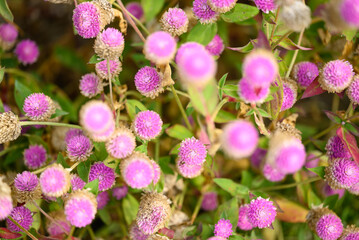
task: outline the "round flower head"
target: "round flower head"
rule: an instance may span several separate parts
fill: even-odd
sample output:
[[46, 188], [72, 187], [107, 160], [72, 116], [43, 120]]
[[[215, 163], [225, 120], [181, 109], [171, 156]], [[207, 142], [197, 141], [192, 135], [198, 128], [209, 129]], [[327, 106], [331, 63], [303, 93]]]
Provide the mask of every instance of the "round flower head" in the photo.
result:
[[346, 92], [347, 94], [347, 95], [352, 102], [356, 104], [359, 104], [359, 75], [356, 75], [354, 78], [353, 82], [350, 85]]
[[98, 179], [99, 181], [99, 191], [105, 191], [109, 189], [114, 185], [116, 176], [114, 171], [112, 168], [108, 167], [102, 162], [96, 162], [91, 166], [89, 174], [89, 182], [94, 181], [92, 180]]
[[214, 56], [220, 56], [224, 49], [224, 45], [223, 41], [219, 35], [217, 33], [212, 40], [205, 47], [208, 52]]
[[45, 164], [47, 157], [46, 149], [41, 145], [30, 145], [28, 149], [25, 149], [24, 154], [24, 161], [26, 166], [30, 169], [36, 169], [41, 167]]
[[45, 121], [49, 119], [55, 113], [56, 109], [54, 103], [51, 98], [42, 93], [33, 93], [26, 98], [24, 102], [23, 109], [23, 110], [28, 118], [35, 121]]
[[96, 197], [91, 193], [85, 190], [80, 190], [74, 192], [69, 195], [65, 203], [64, 209], [67, 220], [74, 226], [79, 228], [84, 227], [92, 222], [95, 217], [97, 210], [97, 204]]
[[137, 223], [132, 223], [134, 224], [131, 224], [129, 231], [129, 236], [131, 240], [148, 240], [149, 235], [148, 234], [144, 234], [139, 228], [137, 225]]
[[65, 232], [70, 232], [71, 228], [71, 227], [70, 223], [66, 220], [66, 216], [62, 210], [58, 210], [60, 211], [54, 211], [49, 213], [49, 215], [56, 221], [54, 221], [47, 219], [46, 226], [47, 231], [50, 235], [51, 236], [55, 236], [63, 234], [67, 233]]
[[280, 7], [279, 18], [289, 30], [295, 31], [298, 32], [302, 31], [303, 28], [307, 28], [310, 25], [311, 21], [311, 11], [309, 7], [304, 2], [296, 0], [295, 1], [291, 0], [279, 0], [275, 3], [277, 3], [278, 7]]
[[203, 195], [203, 200], [201, 206], [202, 209], [206, 211], [212, 211], [216, 209], [217, 209], [218, 205], [218, 197], [216, 192], [208, 192]]
[[180, 161], [186, 164], [196, 165], [200, 165], [204, 163], [206, 159], [205, 159], [207, 155], [207, 151], [205, 145], [199, 140], [193, 137], [192, 138], [188, 138], [182, 141], [180, 145], [179, 150], [178, 156]]
[[350, 159], [351, 158], [351, 154], [350, 153], [346, 148], [340, 137], [336, 135], [333, 135], [328, 141], [325, 148], [327, 152], [327, 156], [331, 159], [340, 158], [346, 158]]
[[118, 187], [113, 188], [112, 191], [112, 195], [118, 200], [122, 199], [123, 198], [127, 195], [128, 191], [128, 188], [125, 184], [124, 186]]
[[247, 231], [252, 230], [253, 228], [252, 224], [249, 221], [248, 216], [249, 204], [246, 204], [239, 207], [238, 222], [237, 226], [242, 230]]
[[7, 142], [12, 141], [17, 139], [21, 133], [21, 127], [20, 122], [17, 115], [10, 111], [7, 112], [1, 113], [0, 114], [0, 144]]
[[135, 17], [140, 20], [143, 17], [144, 13], [143, 9], [140, 3], [136, 2], [128, 2], [130, 3], [126, 4], [126, 9]]
[[95, 133], [91, 135], [91, 137], [94, 141], [99, 142], [104, 142], [108, 141], [110, 137], [111, 137], [115, 130], [115, 123], [113, 123], [113, 124], [109, 126], [109, 127], [105, 132], [97, 134]]
[[146, 66], [142, 68], [141, 68], [136, 74], [134, 78], [134, 82], [137, 90], [143, 95], [147, 97], [154, 98], [158, 96], [158, 94], [164, 91], [162, 84], [163, 78], [162, 74], [159, 73], [155, 68]]
[[69, 129], [66, 133], [65, 137], [65, 141], [66, 145], [69, 144], [70, 141], [72, 137], [79, 136], [83, 136], [84, 134], [84, 132], [80, 129], [73, 128]]
[[306, 168], [313, 168], [318, 166], [320, 159], [320, 158], [315, 155], [316, 154], [311, 153], [307, 155], [307, 157], [305, 165]]
[[127, 157], [132, 154], [132, 153], [136, 146], [135, 136], [133, 134], [131, 130], [123, 126], [120, 126], [120, 127], [116, 129], [112, 136], [110, 138], [106, 143], [106, 149], [109, 154], [113, 157], [118, 159], [122, 159]]
[[213, 10], [218, 13], [224, 13], [230, 11], [235, 5], [237, 1], [238, 0], [208, 0], [208, 3], [212, 10]]
[[333, 159], [329, 160], [329, 164], [325, 169], [325, 178], [330, 187], [334, 189], [349, 188], [358, 183], [359, 183], [359, 166], [353, 161], [349, 159], [341, 158], [337, 158], [339, 159]]
[[296, 83], [292, 80], [290, 79], [286, 79], [283, 83], [283, 100], [281, 108], [281, 111], [284, 111], [291, 108], [295, 104], [297, 97], [297, 87]]
[[330, 92], [340, 93], [341, 92], [349, 86], [352, 81], [354, 74], [352, 65], [347, 61], [341, 60], [334, 60], [329, 62], [322, 68], [321, 74], [319, 78], [319, 82], [322, 88], [327, 91]]
[[92, 73], [83, 75], [80, 81], [79, 87], [81, 94], [87, 97], [91, 98], [97, 95], [103, 91], [103, 84], [96, 74]]
[[[15, 221], [21, 225], [24, 229], [29, 230], [33, 222], [32, 212], [27, 208], [23, 206], [18, 206], [13, 209], [10, 215]], [[9, 230], [14, 232], [18, 232], [23, 231], [9, 219], [6, 219], [6, 222]]]
[[[95, 68], [97, 75], [102, 79], [109, 79], [107, 64], [107, 60], [103, 60], [103, 61], [96, 63]], [[110, 73], [111, 79], [119, 74], [122, 70], [122, 63], [117, 59], [113, 60], [109, 60], [110, 69]]]
[[238, 94], [243, 101], [247, 103], [254, 104], [260, 104], [264, 102], [268, 95], [270, 91], [269, 85], [267, 84], [260, 85], [256, 85], [248, 78], [243, 78], [239, 81], [238, 86]]
[[222, 219], [220, 219], [214, 227], [214, 232], [215, 236], [224, 237], [222, 238], [227, 238], [233, 234], [232, 228], [232, 224], [231, 224], [230, 220]]
[[215, 237], [211, 237], [206, 240], [227, 240], [227, 238], [220, 237], [218, 236], [213, 236]]
[[201, 164], [198, 165], [194, 164], [189, 164], [185, 162], [182, 161], [181, 162], [179, 158], [176, 161], [176, 166], [177, 170], [180, 174], [181, 175], [186, 178], [194, 178], [198, 176], [202, 173], [203, 169], [203, 165]]
[[7, 183], [5, 183], [2, 176], [0, 176], [0, 220], [4, 220], [7, 216], [9, 216], [13, 208], [11, 193], [11, 189]]
[[159, 193], [154, 192], [150, 192], [144, 194], [141, 198], [139, 208], [136, 219], [136, 222], [140, 230], [145, 234], [154, 234], [160, 229], [164, 227], [166, 222], [170, 219], [171, 214], [170, 201], [167, 197]]
[[205, 47], [202, 45], [196, 42], [186, 42], [180, 46], [178, 50], [175, 58], [175, 62], [178, 64], [182, 58], [182, 56], [184, 56], [187, 54], [191, 54], [191, 53], [205, 50]]
[[110, 199], [109, 200], [109, 195], [107, 191], [106, 191], [99, 193], [96, 199], [98, 204], [97, 207], [97, 209], [102, 209], [106, 206]]
[[264, 164], [263, 170], [263, 174], [265, 178], [269, 181], [273, 182], [277, 182], [281, 181], [285, 178], [285, 174], [282, 173], [275, 168], [268, 164]]
[[359, 183], [357, 183], [355, 184], [349, 188], [347, 189], [351, 194], [355, 195], [359, 195]]
[[41, 190], [38, 178], [36, 175], [30, 172], [26, 171], [22, 172], [24, 173], [18, 174], [14, 180], [14, 194], [17, 201], [21, 203], [25, 203], [30, 200], [34, 200], [41, 199]]
[[359, 1], [357, 0], [342, 0], [340, 4], [340, 13], [342, 18], [348, 25], [352, 27], [359, 28], [359, 5]]
[[71, 161], [84, 161], [88, 159], [88, 158], [92, 153], [93, 144], [92, 143], [89, 138], [83, 135], [79, 135], [81, 136], [73, 136], [67, 145], [67, 155]]
[[154, 172], [153, 165], [149, 158], [145, 154], [138, 152], [134, 152], [130, 157], [124, 160], [120, 163], [121, 174], [127, 185], [133, 188], [139, 189], [147, 187], [153, 181], [154, 177]]
[[34, 41], [27, 39], [19, 42], [16, 47], [14, 52], [18, 59], [18, 61], [24, 65], [31, 64], [35, 63], [37, 61], [39, 54], [39, 49], [37, 45]]
[[344, 193], [345, 193], [345, 189], [332, 189], [328, 184], [324, 182], [324, 186], [320, 186], [322, 187], [322, 194], [326, 197], [330, 196], [335, 195], [337, 194], [339, 198], [343, 197]]
[[169, 33], [161, 31], [160, 31], [153, 33], [147, 37], [144, 47], [144, 52], [147, 59], [156, 64], [161, 65], [169, 63], [174, 57], [174, 56], [176, 52], [176, 42], [175, 40]]
[[269, 11], [274, 11], [276, 9], [275, 0], [254, 0], [254, 2], [258, 9], [261, 10], [266, 13], [269, 13]]
[[256, 148], [256, 149], [250, 158], [251, 164], [254, 169], [259, 169], [262, 161], [265, 158], [267, 151], [266, 149], [258, 148]]
[[144, 140], [151, 140], [157, 137], [161, 132], [163, 123], [159, 114], [153, 111], [147, 110], [145, 111], [139, 112], [136, 116], [133, 122], [133, 128], [136, 135], [140, 138]]
[[311, 62], [301, 62], [297, 64], [296, 64], [293, 71], [293, 77], [301, 88], [305, 88], [309, 86], [315, 79], [319, 74], [319, 71], [317, 65]]
[[83, 188], [86, 184], [86, 182], [81, 179], [77, 174], [71, 174], [71, 183], [72, 191], [80, 190], [84, 189]]
[[242, 68], [243, 70], [243, 76], [249, 80], [253, 85], [258, 86], [267, 85], [271, 83], [275, 80], [278, 75], [278, 66], [277, 61], [271, 52], [267, 50], [262, 49], [258, 49], [253, 51], [245, 57]]
[[161, 171], [160, 167], [155, 161], [151, 160], [152, 165], [154, 170], [154, 173], [153, 184], [156, 185], [160, 179], [161, 175]]
[[276, 207], [274, 207], [273, 202], [268, 199], [264, 199], [261, 197], [256, 198], [258, 199], [254, 199], [250, 202], [248, 212], [248, 220], [253, 225], [251, 226], [260, 228], [260, 229], [269, 227], [274, 221], [277, 214], [276, 209]]
[[219, 15], [218, 13], [212, 10], [207, 1], [208, 0], [194, 0], [193, 3], [193, 12], [195, 16], [199, 21], [200, 23], [205, 24], [212, 23], [216, 21]]
[[354, 225], [348, 225], [344, 230], [339, 240], [358, 240], [359, 238], [359, 228]]
[[0, 25], [0, 47], [5, 51], [11, 49], [14, 45], [18, 36], [18, 32], [16, 28], [11, 24], [6, 23]]
[[250, 156], [254, 152], [256, 148], [258, 143], [259, 135], [257, 130], [250, 121], [243, 120], [238, 120], [230, 123], [225, 126], [221, 138], [221, 144], [222, 148], [227, 155], [234, 158], [238, 159]]
[[186, 14], [182, 9], [178, 8], [169, 8], [162, 16], [160, 21], [162, 30], [169, 33], [173, 36], [178, 36], [186, 32], [187, 32], [189, 20]]
[[40, 183], [42, 192], [47, 196], [52, 197], [59, 197], [67, 193], [70, 188], [71, 184], [70, 180], [70, 176], [69, 172], [62, 167], [62, 165], [58, 164], [53, 164], [52, 166], [48, 167], [45, 171], [41, 173], [40, 178]]
[[96, 54], [100, 57], [104, 59], [110, 59], [114, 60], [119, 58], [121, 55], [123, 51], [124, 47], [124, 38], [121, 32], [118, 30], [114, 28], [108, 28], [98, 35], [95, 41], [94, 49]]

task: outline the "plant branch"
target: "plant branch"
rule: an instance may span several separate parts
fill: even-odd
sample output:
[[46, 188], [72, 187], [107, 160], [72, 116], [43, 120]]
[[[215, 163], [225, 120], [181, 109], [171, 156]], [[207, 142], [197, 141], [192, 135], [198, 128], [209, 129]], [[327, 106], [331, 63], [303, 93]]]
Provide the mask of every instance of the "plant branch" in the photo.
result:
[[299, 185], [306, 184], [313, 182], [318, 181], [322, 179], [321, 177], [313, 177], [315, 178], [310, 178], [304, 181], [300, 182], [293, 183], [289, 184], [282, 185], [269, 187], [257, 189], [254, 190], [256, 191], [270, 191], [284, 189], [295, 187]]
[[[298, 48], [297, 50], [295, 50], [294, 54], [289, 67], [286, 74], [286, 78], [288, 78], [290, 74], [296, 60], [299, 50]], [[300, 46], [304, 33], [305, 28], [303, 28], [303, 29], [300, 33], [300, 34], [297, 45]]]
[[39, 240], [27, 230], [23, 227], [14, 219], [10, 216], [8, 216], [8, 219], [11, 221], [17, 226], [24, 232], [25, 232], [27, 236], [28, 236], [32, 239], [35, 240]]
[[173, 85], [171, 85], [171, 89], [174, 96], [177, 104], [183, 117], [187, 127], [192, 131], [192, 127], [189, 121], [185, 111], [178, 96], [176, 91]]
[[114, 104], [113, 101], [112, 83], [112, 80], [110, 68], [110, 61], [109, 59], [105, 60], [107, 61], [107, 69], [109, 81], [110, 96], [110, 100], [111, 104], [113, 110], [115, 110]]
[[21, 126], [25, 126], [40, 125], [55, 126], [62, 127], [66, 127], [73, 128], [82, 129], [82, 127], [77, 125], [64, 123], [52, 122], [48, 122], [32, 121], [21, 121], [20, 124]]

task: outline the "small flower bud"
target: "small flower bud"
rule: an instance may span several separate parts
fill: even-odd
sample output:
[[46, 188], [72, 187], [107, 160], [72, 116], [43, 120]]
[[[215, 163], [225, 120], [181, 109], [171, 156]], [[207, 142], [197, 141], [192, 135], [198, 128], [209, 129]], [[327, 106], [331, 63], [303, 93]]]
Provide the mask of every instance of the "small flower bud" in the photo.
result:
[[299, 32], [306, 28], [310, 25], [311, 21], [311, 12], [309, 7], [305, 5], [305, 3], [300, 0], [278, 0], [277, 3], [278, 6], [281, 7], [279, 14], [280, 18], [289, 29], [296, 32]]
[[182, 9], [178, 8], [169, 8], [162, 16], [160, 21], [162, 30], [169, 33], [173, 36], [179, 36], [184, 33], [187, 32], [189, 20], [186, 14]]
[[15, 140], [20, 136], [21, 132], [21, 127], [20, 122], [17, 115], [10, 111], [7, 112], [1, 113], [0, 114], [0, 144], [11, 141]]
[[98, 35], [95, 41], [94, 49], [96, 54], [100, 57], [104, 59], [109, 59], [113, 60], [118, 59], [121, 55], [123, 51], [124, 47], [124, 38], [121, 32], [118, 30], [114, 28], [108, 28]]

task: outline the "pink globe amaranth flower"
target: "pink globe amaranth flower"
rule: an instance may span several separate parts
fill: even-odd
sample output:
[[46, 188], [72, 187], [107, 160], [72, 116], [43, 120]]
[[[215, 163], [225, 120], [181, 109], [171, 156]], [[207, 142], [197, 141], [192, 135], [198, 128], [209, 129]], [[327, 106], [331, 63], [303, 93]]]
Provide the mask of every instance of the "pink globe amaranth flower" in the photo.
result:
[[269, 181], [273, 182], [277, 182], [282, 181], [285, 177], [286, 175], [281, 172], [277, 169], [272, 167], [272, 166], [268, 164], [264, 164], [263, 171], [262, 169], [264, 177]]
[[71, 129], [70, 129], [66, 132], [65, 139], [64, 139], [66, 144], [70, 144], [69, 143], [72, 137], [79, 136], [83, 136], [84, 134], [84, 133], [81, 129], [77, 129], [73, 128]]
[[356, 75], [354, 78], [353, 82], [350, 85], [346, 92], [347, 94], [347, 95], [352, 102], [356, 104], [359, 104], [359, 75]]
[[325, 185], [321, 187], [322, 189], [322, 194], [326, 197], [338, 194], [339, 199], [340, 198], [343, 197], [344, 193], [345, 193], [345, 189], [333, 189], [326, 183], [323, 184]]
[[98, 35], [95, 41], [94, 49], [96, 54], [100, 57], [104, 59], [110, 59], [114, 60], [119, 58], [121, 55], [124, 49], [124, 44], [125, 44], [123, 35], [120, 31], [114, 28], [108, 28]]
[[222, 219], [220, 219], [214, 227], [214, 232], [215, 236], [217, 236], [227, 238], [233, 234], [232, 228], [232, 224], [231, 224], [230, 220]]
[[228, 124], [223, 128], [223, 132], [221, 138], [221, 145], [224, 152], [229, 156], [238, 159], [248, 157], [254, 152], [256, 148], [258, 143], [259, 135], [257, 130], [250, 121], [243, 120], [237, 120]]
[[230, 11], [235, 5], [237, 1], [238, 0], [208, 0], [208, 3], [212, 10], [213, 10], [218, 13], [224, 13]]
[[25, 99], [23, 107], [23, 111], [24, 111], [26, 116], [32, 120], [37, 121], [44, 121], [50, 119], [51, 116], [55, 113], [56, 109], [54, 103], [51, 98], [42, 93], [34, 93], [30, 95]]
[[80, 190], [84, 189], [83, 188], [86, 184], [86, 182], [81, 179], [77, 174], [71, 174], [71, 181], [72, 191]]
[[18, 32], [17, 29], [11, 24], [5, 23], [0, 25], [0, 47], [5, 51], [11, 49], [14, 45], [18, 36]]
[[109, 127], [105, 132], [97, 134], [95, 133], [91, 135], [91, 137], [94, 141], [99, 142], [105, 142], [109, 140], [109, 139], [113, 134], [115, 130], [115, 123], [113, 123], [113, 124], [109, 126]]
[[67, 155], [71, 161], [86, 161], [88, 158], [92, 153], [93, 145], [90, 139], [83, 135], [79, 135], [81, 136], [73, 136], [67, 145], [66, 152], [67, 150]]
[[292, 80], [290, 79], [286, 79], [283, 83], [283, 100], [281, 108], [281, 111], [284, 111], [288, 109], [292, 108], [296, 101], [297, 97], [297, 87], [296, 83]]
[[359, 183], [357, 183], [355, 184], [346, 190], [349, 190], [347, 191], [354, 195], [359, 195]]
[[99, 94], [103, 91], [103, 83], [95, 73], [91, 73], [83, 75], [80, 81], [79, 87], [81, 94], [87, 97], [91, 98]]
[[267, 151], [266, 149], [259, 148], [255, 148], [257, 149], [255, 150], [250, 158], [251, 164], [254, 169], [259, 169], [262, 161], [263, 161], [266, 155]]
[[140, 3], [136, 2], [130, 2], [125, 6], [128, 11], [135, 17], [140, 20], [143, 17], [144, 13], [143, 9]]
[[[24, 229], [29, 230], [33, 222], [33, 219], [31, 211], [27, 208], [23, 206], [18, 206], [13, 209], [10, 215], [15, 221], [21, 225]], [[6, 219], [6, 222], [9, 230], [14, 232], [18, 232], [23, 231], [9, 219]]]
[[332, 159], [339, 158], [346, 158], [350, 159], [352, 157], [350, 153], [346, 148], [344, 144], [339, 136], [335, 135], [336, 136], [332, 136], [328, 141], [325, 148], [327, 152], [327, 156]]
[[110, 138], [106, 143], [106, 149], [109, 154], [113, 157], [115, 158], [122, 159], [127, 157], [131, 155], [134, 150], [136, 146], [135, 136], [134, 135], [131, 130], [123, 126], [119, 126], [121, 127], [117, 128]]
[[85, 190], [80, 190], [70, 194], [65, 203], [64, 209], [67, 220], [74, 226], [79, 228], [84, 227], [92, 222], [95, 217], [97, 210], [97, 204], [95, 196], [91, 193]]
[[30, 145], [29, 148], [24, 150], [24, 161], [26, 166], [30, 169], [35, 169], [39, 168], [45, 164], [47, 157], [46, 149], [41, 145]]
[[152, 165], [154, 170], [154, 173], [153, 184], [156, 185], [160, 179], [161, 175], [161, 171], [160, 167], [155, 161], [151, 160]]
[[269, 11], [273, 11], [277, 8], [275, 4], [275, 0], [254, 0], [254, 2], [258, 9], [261, 10], [266, 13], [269, 13]]
[[349, 159], [341, 158], [337, 158], [339, 159], [333, 159], [329, 160], [329, 164], [325, 169], [325, 178], [328, 184], [334, 189], [349, 188], [358, 183], [359, 183], [359, 166], [353, 161]]
[[175, 40], [169, 33], [161, 31], [158, 31], [148, 36], [144, 45], [144, 53], [147, 59], [154, 63], [159, 65], [163, 65], [168, 63], [174, 58], [176, 51], [176, 42]]
[[207, 151], [205, 145], [199, 140], [193, 137], [192, 138], [188, 138], [182, 141], [180, 145], [179, 150], [178, 156], [180, 161], [186, 164], [197, 165], [201, 165], [205, 162], [207, 154]]
[[199, 21], [200, 23], [205, 24], [216, 22], [219, 15], [218, 13], [212, 10], [207, 1], [208, 0], [194, 0], [193, 3], [193, 12], [195, 16]]
[[343, 225], [340, 218], [337, 216], [333, 214], [328, 214], [323, 216], [317, 221], [316, 228], [316, 232], [318, 236], [319, 237], [324, 240], [334, 240], [339, 238], [342, 233], [343, 229]]
[[39, 182], [38, 177], [34, 174], [30, 172], [26, 171], [22, 172], [24, 173], [19, 173], [14, 180], [14, 185], [17, 190], [29, 192], [34, 191], [39, 184]]
[[344, 229], [342, 234], [339, 240], [358, 240], [359, 238], [359, 228], [354, 225], [349, 225], [351, 226], [348, 226]]
[[203, 195], [203, 200], [201, 206], [202, 209], [206, 211], [212, 211], [216, 209], [217, 209], [218, 205], [218, 197], [216, 192], [208, 192], [204, 194]]
[[53, 164], [52, 166], [48, 167], [45, 171], [41, 173], [40, 178], [40, 184], [42, 192], [46, 195], [52, 197], [59, 197], [67, 193], [70, 188], [71, 184], [70, 176], [69, 172], [62, 167], [62, 165], [58, 164]]
[[89, 2], [85, 2], [80, 4], [74, 9], [73, 14], [73, 18], [72, 16], [74, 26], [79, 35], [84, 38], [94, 38], [100, 33], [101, 27], [100, 11], [99, 10], [95, 4]]
[[[305, 168], [314, 168], [318, 166], [320, 161], [320, 158], [315, 155], [316, 154], [311, 153], [309, 154], [308, 154], [306, 159]], [[314, 172], [308, 171], [308, 175], [312, 176], [316, 176], [316, 174]]]
[[319, 75], [319, 71], [317, 65], [311, 62], [300, 62], [294, 66], [293, 74], [293, 78], [297, 81], [298, 85], [302, 88], [305, 88], [309, 86], [315, 79]]
[[133, 128], [136, 135], [140, 138], [144, 140], [151, 140], [157, 137], [161, 132], [163, 123], [159, 114], [153, 111], [147, 110], [145, 111], [139, 112], [136, 116], [133, 122]]
[[194, 53], [196, 52], [205, 50], [205, 47], [202, 45], [196, 42], [186, 42], [180, 46], [178, 50], [175, 58], [175, 62], [178, 64], [182, 58], [182, 56], [185, 56], [186, 54], [190, 54], [194, 52]]
[[260, 228], [260, 229], [269, 227], [274, 221], [277, 214], [276, 209], [276, 207], [274, 207], [273, 202], [268, 199], [264, 199], [261, 197], [256, 198], [258, 199], [254, 199], [250, 201], [248, 212], [248, 220], [253, 225], [251, 226]]
[[339, 93], [341, 92], [349, 86], [353, 79], [354, 74], [352, 65], [347, 61], [341, 60], [334, 60], [329, 62], [322, 68], [321, 74], [319, 78], [319, 82], [322, 88], [327, 91], [330, 92]]
[[135, 240], [147, 240], [149, 236], [148, 234], [144, 234], [139, 228], [137, 225], [137, 223], [132, 223], [130, 227], [129, 232], [130, 239]]
[[187, 32], [189, 21], [187, 16], [185, 12], [180, 8], [169, 8], [162, 16], [160, 21], [162, 30], [169, 33], [173, 36], [178, 36], [186, 32]]
[[34, 41], [27, 39], [19, 42], [16, 47], [14, 52], [18, 59], [18, 61], [22, 63], [23, 65], [32, 64], [36, 62], [39, 56], [39, 49], [37, 45]]
[[70, 232], [71, 228], [70, 222], [66, 220], [66, 216], [63, 211], [64, 210], [57, 210], [59, 211], [54, 211], [49, 213], [49, 215], [56, 221], [49, 220], [49, 218], [46, 225], [46, 229], [50, 236], [55, 236], [59, 235], [66, 234], [66, 232]]
[[219, 35], [217, 33], [212, 40], [205, 47], [208, 52], [214, 56], [220, 56], [224, 49], [224, 45], [223, 41]]
[[127, 195], [128, 191], [128, 187], [126, 185], [119, 187], [115, 187], [112, 189], [112, 193], [113, 197], [114, 197], [118, 200], [122, 199], [123, 198]]
[[213, 236], [215, 237], [211, 237], [206, 240], [227, 240], [227, 238], [220, 237], [218, 236]]
[[[97, 75], [102, 79], [109, 79], [108, 69], [107, 66], [107, 60], [104, 60], [103, 61], [96, 63], [95, 68]], [[117, 59], [113, 60], [108, 60], [109, 61], [110, 69], [110, 73], [111, 79], [118, 75], [122, 70], [122, 63]]]
[[13, 209], [12, 199], [10, 194], [2, 194], [0, 197], [0, 220], [3, 220], [9, 216]]
[[342, 0], [340, 4], [340, 14], [342, 18], [348, 25], [352, 27], [359, 28], [359, 1], [357, 0]]
[[268, 95], [270, 91], [270, 87], [268, 84], [258, 85], [253, 84], [253, 82], [248, 78], [243, 78], [239, 81], [238, 86], [238, 94], [243, 101], [247, 103], [254, 104], [260, 104], [264, 102]]
[[98, 205], [97, 204], [97, 209], [102, 209], [106, 206], [109, 201], [110, 200], [109, 195], [107, 191], [106, 191], [99, 193], [96, 198]]
[[139, 152], [134, 152], [130, 157], [124, 160], [120, 164], [121, 174], [127, 185], [133, 188], [139, 189], [147, 187], [153, 181], [154, 177], [154, 172], [153, 165], [149, 158], [146, 155]]
[[92, 180], [98, 179], [99, 181], [99, 191], [105, 191], [109, 189], [114, 185], [116, 176], [114, 171], [112, 168], [108, 167], [102, 162], [96, 162], [91, 166], [89, 174], [89, 182], [94, 181]]
[[241, 230], [248, 231], [253, 229], [253, 227], [251, 223], [250, 223], [248, 218], [249, 204], [246, 204], [239, 207], [238, 221], [237, 225]]
[[142, 68], [136, 73], [136, 74], [134, 78], [134, 82], [137, 90], [143, 95], [147, 97], [153, 98], [157, 97], [159, 93], [164, 91], [162, 84], [163, 79], [163, 75], [158, 72], [155, 68], [146, 66]]
[[190, 164], [180, 161], [179, 157], [176, 161], [176, 168], [180, 175], [186, 178], [194, 178], [198, 176], [202, 173], [203, 169], [203, 165], [201, 164], [198, 165], [194, 164]]

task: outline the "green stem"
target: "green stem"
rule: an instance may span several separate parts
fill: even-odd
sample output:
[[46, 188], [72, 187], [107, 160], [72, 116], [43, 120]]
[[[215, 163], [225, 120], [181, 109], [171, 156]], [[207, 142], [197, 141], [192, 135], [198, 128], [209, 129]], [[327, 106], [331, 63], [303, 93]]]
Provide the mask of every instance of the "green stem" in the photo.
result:
[[55, 126], [62, 127], [66, 127], [73, 128], [82, 129], [82, 127], [77, 125], [64, 123], [52, 122], [48, 122], [32, 121], [24, 121], [20, 122], [20, 125], [23, 126], [40, 125]]
[[17, 145], [14, 145], [7, 148], [0, 152], [0, 157], [1, 157], [9, 152], [10, 152], [17, 149], [24, 147], [26, 147], [27, 144], [21, 144]]
[[271, 42], [274, 35], [275, 30], [277, 26], [278, 17], [279, 15], [280, 8], [279, 6], [276, 12], [275, 20], [275, 24], [272, 29], [271, 35], [270, 36], [270, 40], [269, 38], [270, 42]]
[[215, 119], [218, 113], [224, 105], [228, 102], [228, 98], [224, 98], [216, 107], [211, 117], [213, 120]]
[[203, 199], [203, 195], [202, 194], [198, 201], [196, 205], [193, 213], [191, 219], [191, 225], [193, 224], [199, 212]]
[[69, 234], [68, 235], [67, 240], [71, 240], [75, 230], [75, 226], [72, 226]]
[[184, 109], [179, 98], [173, 85], [171, 85], [171, 89], [174, 96], [177, 104], [180, 110], [186, 124], [188, 128], [188, 129], [192, 131], [192, 127], [188, 119]]
[[274, 49], [279, 45], [281, 41], [288, 37], [293, 31], [288, 31], [288, 32], [281, 36], [281, 38], [279, 39], [273, 44], [272, 49]]
[[35, 240], [39, 240], [27, 230], [23, 227], [14, 219], [10, 216], [8, 216], [8, 219], [11, 221], [17, 226], [24, 232], [25, 232], [27, 236], [28, 236], [32, 239]]
[[[180, 91], [176, 89], [175, 90], [177, 94], [185, 97], [190, 98], [190, 97], [187, 93]], [[172, 90], [169, 86], [166, 90], [168, 91], [172, 91]]]
[[109, 80], [109, 84], [110, 96], [110, 100], [113, 111], [115, 109], [114, 106], [113, 99], [112, 84], [112, 80], [110, 68], [110, 61], [111, 60], [107, 59], [107, 69]]
[[317, 134], [313, 137], [309, 139], [308, 139], [302, 143], [305, 145], [309, 144], [312, 140], [317, 139], [323, 136], [328, 133], [335, 128], [339, 126], [337, 125], [338, 124], [334, 125], [328, 128]]
[[89, 225], [87, 228], [88, 231], [90, 235], [91, 240], [96, 240], [96, 237], [93, 230], [91, 226]]
[[[299, 50], [298, 48], [297, 50], [295, 50], [294, 54], [289, 67], [286, 74], [286, 78], [288, 78], [290, 75], [292, 69], [296, 60]], [[304, 29], [305, 31], [304, 27], [303, 29], [300, 33], [300, 34], [297, 45], [300, 46], [304, 33]]]
[[256, 191], [270, 191], [284, 189], [295, 187], [299, 185], [306, 184], [313, 182], [318, 181], [322, 179], [321, 177], [313, 177], [315, 178], [310, 178], [304, 181], [300, 182], [293, 183], [289, 184], [282, 185], [270, 187], [258, 189], [254, 190]]

